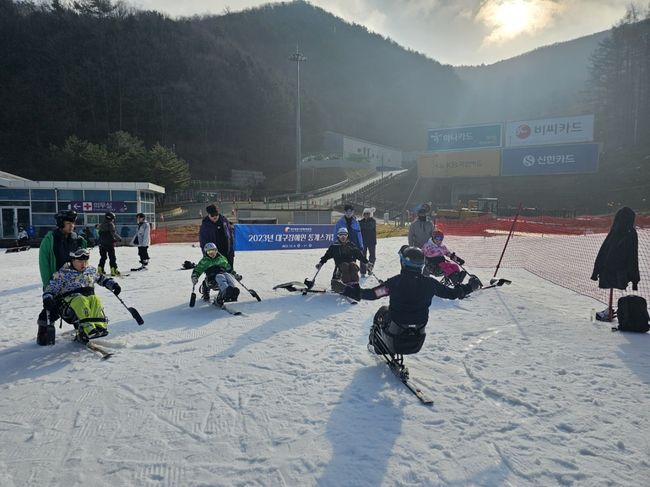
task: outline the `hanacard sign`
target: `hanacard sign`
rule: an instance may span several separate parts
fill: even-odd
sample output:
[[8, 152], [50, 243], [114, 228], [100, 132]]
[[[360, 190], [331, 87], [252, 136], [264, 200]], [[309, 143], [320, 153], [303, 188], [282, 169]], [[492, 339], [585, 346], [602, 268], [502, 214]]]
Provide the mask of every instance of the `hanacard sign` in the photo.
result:
[[427, 151], [433, 151], [454, 150], [488, 148], [497, 148], [502, 146], [502, 124], [492, 124], [490, 125], [479, 125], [450, 128], [432, 128], [428, 130], [427, 137]]

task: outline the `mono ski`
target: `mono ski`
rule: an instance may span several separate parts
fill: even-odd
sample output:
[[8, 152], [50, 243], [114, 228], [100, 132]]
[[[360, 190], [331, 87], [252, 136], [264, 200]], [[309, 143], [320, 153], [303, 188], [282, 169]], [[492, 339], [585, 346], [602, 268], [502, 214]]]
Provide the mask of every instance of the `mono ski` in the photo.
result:
[[373, 337], [375, 341], [380, 354], [376, 354], [372, 345], [368, 346], [369, 351], [375, 355], [381, 355], [390, 369], [397, 378], [419, 399], [421, 403], [428, 406], [432, 406], [434, 403], [433, 399], [429, 398], [410, 378], [409, 370], [403, 363], [403, 357], [397, 354], [397, 358], [389, 353], [385, 344], [376, 332]]
[[73, 341], [82, 345], [86, 349], [99, 357], [103, 360], [110, 358], [114, 353], [105, 348], [93, 343], [92, 341], [85, 342], [80, 340], [76, 334]]

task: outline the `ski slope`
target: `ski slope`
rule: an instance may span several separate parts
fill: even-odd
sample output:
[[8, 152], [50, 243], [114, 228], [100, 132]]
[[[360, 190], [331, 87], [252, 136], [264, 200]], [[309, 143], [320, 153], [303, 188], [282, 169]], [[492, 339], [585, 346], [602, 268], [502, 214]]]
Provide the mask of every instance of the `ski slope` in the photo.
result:
[[[650, 336], [610, 332], [608, 324], [589, 322], [590, 311], [603, 305], [518, 269], [502, 269], [500, 276], [512, 279], [513, 285], [476, 293], [464, 301], [433, 300], [426, 344], [418, 355], [405, 357], [412, 376], [435, 401], [434, 407], [423, 406], [365, 346], [374, 311], [388, 300], [350, 304], [336, 295], [297, 295], [271, 290], [274, 284], [312, 276], [322, 250], [237, 253], [236, 269], [263, 299], [259, 304], [243, 290], [236, 307], [245, 316], [233, 316], [198, 300], [195, 308], [187, 307], [191, 291], [190, 272], [179, 268], [183, 260], [199, 261], [200, 250], [184, 243], [152, 246], [150, 270], [121, 278], [123, 300], [140, 311], [146, 322], [141, 328], [108, 290], [97, 288], [110, 320], [110, 336], [98, 341], [115, 350], [115, 355], [105, 362], [61, 334], [71, 326], [57, 329], [57, 344], [49, 348], [35, 345], [36, 317], [41, 308], [37, 250], [0, 256], [0, 482], [1, 486], [548, 486], [643, 486], [650, 477]], [[400, 268], [396, 252], [403, 241], [398, 238], [380, 240], [376, 273], [387, 278]], [[117, 248], [121, 269], [137, 266], [136, 248]], [[333, 264], [329, 261], [318, 277], [316, 285], [327, 285]], [[477, 269], [481, 279], [490, 279], [490, 269]], [[99, 251], [93, 250], [91, 261], [96, 265]], [[463, 255], [471, 269], [471, 255]]]

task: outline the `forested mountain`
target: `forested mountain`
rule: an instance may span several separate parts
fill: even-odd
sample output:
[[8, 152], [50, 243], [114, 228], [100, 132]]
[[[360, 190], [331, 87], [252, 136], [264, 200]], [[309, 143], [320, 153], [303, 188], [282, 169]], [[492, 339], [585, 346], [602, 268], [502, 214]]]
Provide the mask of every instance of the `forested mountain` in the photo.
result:
[[[86, 171], [87, 152], [134, 161], [138, 153], [160, 158], [159, 143], [189, 163], [192, 179], [228, 179], [230, 168], [261, 170], [272, 177], [290, 172], [295, 164], [295, 105], [296, 65], [288, 59], [298, 46], [308, 60], [301, 64], [303, 153], [320, 150], [322, 132], [330, 130], [408, 150], [424, 150], [428, 127], [596, 112], [597, 141], [603, 142], [602, 175], [579, 179], [586, 186], [608, 181], [618, 159], [643, 180], [648, 164], [638, 163], [649, 153], [650, 101], [648, 78], [650, 23], [634, 10], [613, 30], [546, 47], [488, 66], [454, 68], [441, 64], [302, 1], [270, 5], [241, 12], [173, 20], [157, 12], [141, 11], [107, 0], [52, 1], [45, 4], [0, 0], [0, 169], [37, 179], [82, 179], [91, 173], [96, 179], [101, 163]], [[143, 174], [122, 163], [120, 174], [107, 170], [105, 178], [133, 180]], [[169, 175], [183, 172], [170, 155], [165, 153]], [[288, 176], [286, 190], [293, 187], [293, 178]]]
[[465, 103], [459, 103], [459, 120], [466, 123], [505, 121], [560, 116], [590, 112], [591, 108], [585, 97], [585, 85], [590, 75], [591, 57], [600, 44], [611, 32], [605, 31], [573, 40], [539, 48], [527, 53], [489, 65], [456, 67], [456, 71], [463, 81], [467, 92]]

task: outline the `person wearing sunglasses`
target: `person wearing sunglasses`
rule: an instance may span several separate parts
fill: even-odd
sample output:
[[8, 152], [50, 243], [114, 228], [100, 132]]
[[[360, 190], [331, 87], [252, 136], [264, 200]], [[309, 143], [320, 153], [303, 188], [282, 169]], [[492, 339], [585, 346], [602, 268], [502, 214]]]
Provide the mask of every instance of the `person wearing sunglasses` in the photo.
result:
[[[108, 323], [100, 298], [94, 293], [94, 285], [98, 284], [108, 289], [117, 296], [121, 293], [121, 288], [115, 280], [99, 273], [93, 266], [89, 265], [90, 249], [80, 248], [69, 253], [69, 262], [62, 266], [54, 275], [44, 290], [42, 297], [44, 307], [50, 314], [59, 315], [67, 322], [73, 325], [77, 331], [77, 338], [82, 342], [108, 335], [107, 323]], [[51, 323], [52, 328], [48, 331], [54, 334], [54, 327]], [[55, 342], [52, 335], [52, 344]]]
[[354, 208], [350, 203], [344, 205], [344, 215], [336, 222], [334, 232], [334, 239], [337, 240], [338, 230], [342, 228], [346, 228], [348, 232], [348, 240], [361, 251], [363, 251], [364, 245], [361, 229], [359, 222], [354, 214]]

